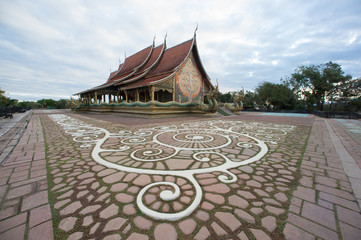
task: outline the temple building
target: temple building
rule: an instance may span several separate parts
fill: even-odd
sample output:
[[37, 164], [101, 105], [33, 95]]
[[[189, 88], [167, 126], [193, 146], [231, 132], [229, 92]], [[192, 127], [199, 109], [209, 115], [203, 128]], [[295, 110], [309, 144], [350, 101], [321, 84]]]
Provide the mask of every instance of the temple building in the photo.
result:
[[116, 71], [111, 72], [107, 80], [104, 84], [95, 87], [75, 94], [73, 95], [78, 95], [81, 103], [75, 110], [77, 111], [108, 112], [129, 113], [147, 115], [151, 115], [189, 113], [213, 113], [217, 111], [218, 107], [216, 96], [218, 92], [218, 87], [213, 86], [201, 62], [198, 51], [195, 32], [193, 38], [178, 45], [167, 49], [165, 37], [163, 44], [155, 46], [154, 39], [152, 45], [126, 58]]

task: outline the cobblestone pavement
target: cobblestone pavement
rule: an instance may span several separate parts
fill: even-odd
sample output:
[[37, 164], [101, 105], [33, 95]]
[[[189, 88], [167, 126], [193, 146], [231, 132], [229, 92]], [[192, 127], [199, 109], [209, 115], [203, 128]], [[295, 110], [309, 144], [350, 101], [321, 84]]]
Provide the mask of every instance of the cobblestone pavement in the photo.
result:
[[[53, 233], [55, 239], [301, 239], [357, 239], [361, 234], [361, 215], [351, 184], [340, 159], [343, 153], [334, 143], [330, 136], [336, 137], [346, 133], [336, 123], [313, 117], [283, 117], [257, 116], [253, 114], [191, 121], [175, 122], [133, 127], [110, 123], [109, 118], [68, 114], [34, 114], [23, 137], [0, 171], [0, 192], [2, 197], [0, 205], [0, 239], [52, 239]], [[349, 139], [347, 150], [354, 143]]]

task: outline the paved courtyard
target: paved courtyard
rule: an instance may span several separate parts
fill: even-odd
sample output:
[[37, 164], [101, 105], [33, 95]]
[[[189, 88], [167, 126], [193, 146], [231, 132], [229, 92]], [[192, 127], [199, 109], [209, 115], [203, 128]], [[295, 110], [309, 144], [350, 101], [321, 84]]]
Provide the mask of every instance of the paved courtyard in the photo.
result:
[[242, 239], [361, 239], [361, 187], [360, 120], [330, 120], [307, 115], [264, 115], [257, 113], [243, 113], [238, 116], [205, 118], [197, 117], [184, 117], [164, 119], [144, 119], [104, 115], [90, 115], [59, 111], [36, 111], [32, 116], [19, 141], [4, 161], [0, 169], [0, 239]]

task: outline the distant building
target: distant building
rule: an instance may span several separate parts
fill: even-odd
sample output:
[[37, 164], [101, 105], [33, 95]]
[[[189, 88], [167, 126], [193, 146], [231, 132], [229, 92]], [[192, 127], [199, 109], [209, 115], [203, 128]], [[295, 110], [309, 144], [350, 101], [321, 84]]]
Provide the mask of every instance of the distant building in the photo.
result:
[[166, 42], [166, 38], [163, 44], [155, 47], [154, 40], [152, 45], [126, 58], [116, 71], [112, 72], [105, 83], [99, 86], [74, 94], [80, 96], [81, 105], [75, 109], [79, 111], [113, 112], [156, 115], [161, 114], [194, 113], [209, 113], [216, 112], [218, 108], [216, 97], [219, 89], [213, 86], [201, 62], [198, 51], [196, 40], [196, 33], [193, 38], [176, 46], [167, 49]]

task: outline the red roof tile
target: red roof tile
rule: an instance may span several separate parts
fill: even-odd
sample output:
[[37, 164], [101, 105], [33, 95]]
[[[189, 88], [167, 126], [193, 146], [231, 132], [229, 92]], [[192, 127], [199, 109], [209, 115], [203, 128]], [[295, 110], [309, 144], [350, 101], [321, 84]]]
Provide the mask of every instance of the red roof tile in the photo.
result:
[[145, 70], [153, 65], [160, 57], [162, 53], [162, 51], [165, 46], [164, 44], [160, 45], [158, 47], [154, 48], [150, 57], [146, 64], [140, 69], [139, 70], [140, 72]]
[[120, 79], [125, 76], [134, 71], [141, 66], [146, 63], [146, 61], [149, 57], [153, 48], [153, 46], [150, 46], [146, 48], [129, 57], [126, 58], [123, 64], [123, 66], [121, 69], [119, 66], [120, 71], [114, 76], [112, 77]]
[[192, 39], [183, 43], [171, 48], [166, 50], [163, 55], [158, 65], [149, 74], [150, 76], [153, 75], [159, 74], [173, 70], [181, 64], [185, 59], [188, 55], [191, 49], [193, 41], [193, 39]]

